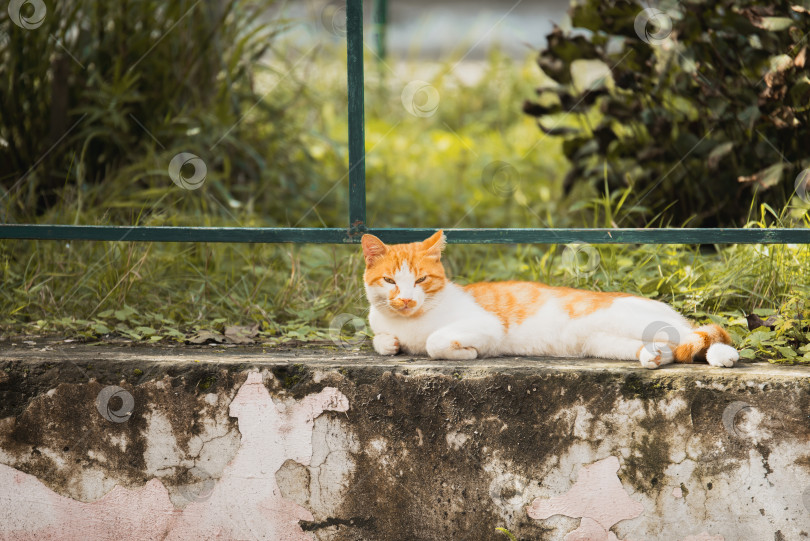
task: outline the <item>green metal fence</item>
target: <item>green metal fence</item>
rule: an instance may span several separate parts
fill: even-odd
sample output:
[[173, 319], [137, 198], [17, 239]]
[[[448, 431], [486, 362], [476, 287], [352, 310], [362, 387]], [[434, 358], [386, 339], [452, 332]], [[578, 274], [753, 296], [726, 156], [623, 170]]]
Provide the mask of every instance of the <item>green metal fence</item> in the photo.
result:
[[[363, 0], [347, 0], [347, 30], [349, 145], [349, 220], [346, 228], [275, 228], [207, 227], [89, 226], [41, 224], [0, 224], [0, 239], [190, 242], [299, 243], [319, 243], [340, 244], [357, 243], [364, 232], [371, 232], [386, 242], [410, 242], [424, 239], [436, 230], [423, 228], [368, 228], [366, 222], [366, 198], [365, 167], [363, 43]], [[795, 243], [810, 244], [810, 229], [802, 228], [741, 229], [671, 228], [646, 229], [626, 228], [604, 229], [538, 228], [491, 229], [445, 229], [449, 243], [513, 244], [517, 243], [560, 244], [577, 242], [599, 244], [648, 243], [652, 244]]]

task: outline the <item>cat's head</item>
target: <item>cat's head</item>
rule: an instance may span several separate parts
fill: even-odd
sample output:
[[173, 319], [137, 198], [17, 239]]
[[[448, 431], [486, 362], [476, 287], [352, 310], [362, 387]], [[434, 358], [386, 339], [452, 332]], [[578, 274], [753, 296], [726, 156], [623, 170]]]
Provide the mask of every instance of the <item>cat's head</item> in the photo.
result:
[[421, 314], [431, 307], [437, 293], [445, 287], [447, 280], [441, 260], [441, 254], [446, 242], [444, 232], [440, 230], [423, 242], [387, 245], [375, 236], [369, 234], [363, 235], [361, 242], [366, 263], [364, 278], [366, 291], [369, 302], [380, 310], [406, 317], [411, 317]]

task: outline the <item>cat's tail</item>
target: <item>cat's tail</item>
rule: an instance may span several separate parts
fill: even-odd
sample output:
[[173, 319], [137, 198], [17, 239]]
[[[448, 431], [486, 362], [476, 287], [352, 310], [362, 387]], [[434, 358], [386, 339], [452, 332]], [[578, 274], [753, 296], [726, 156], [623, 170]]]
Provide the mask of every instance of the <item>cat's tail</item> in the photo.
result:
[[731, 367], [740, 358], [737, 350], [733, 347], [731, 338], [727, 331], [717, 324], [711, 324], [696, 328], [675, 347], [673, 354], [675, 362], [684, 363], [691, 363], [696, 359], [704, 359], [713, 366], [720, 366]]

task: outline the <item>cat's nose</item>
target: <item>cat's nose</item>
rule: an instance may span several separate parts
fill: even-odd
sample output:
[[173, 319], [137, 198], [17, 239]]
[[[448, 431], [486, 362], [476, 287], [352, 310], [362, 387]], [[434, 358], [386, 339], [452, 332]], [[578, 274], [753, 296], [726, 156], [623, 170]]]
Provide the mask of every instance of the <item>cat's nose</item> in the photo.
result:
[[406, 299], [402, 298], [400, 299], [404, 305], [405, 308], [412, 306], [410, 305], [415, 305], [416, 301], [412, 299]]

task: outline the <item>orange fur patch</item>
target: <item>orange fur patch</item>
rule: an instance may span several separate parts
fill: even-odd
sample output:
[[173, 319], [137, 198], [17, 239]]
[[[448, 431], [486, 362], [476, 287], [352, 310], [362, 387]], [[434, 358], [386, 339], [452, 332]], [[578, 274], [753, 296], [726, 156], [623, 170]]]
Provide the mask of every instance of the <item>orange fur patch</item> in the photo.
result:
[[518, 324], [537, 311], [547, 300], [550, 288], [544, 284], [529, 282], [507, 281], [501, 282], [480, 282], [467, 285], [463, 288], [471, 294], [479, 305], [499, 318], [506, 329], [511, 325]]
[[579, 318], [609, 307], [618, 298], [633, 296], [625, 293], [603, 292], [595, 292], [564, 287], [554, 287], [534, 282], [505, 281], [507, 282], [481, 282], [467, 285], [463, 288], [472, 294], [478, 304], [497, 316], [507, 329], [512, 325], [520, 324], [528, 317], [537, 312], [543, 304], [553, 297], [560, 299], [564, 308], [571, 318]]
[[714, 324], [698, 327], [686, 341], [676, 347], [673, 352], [675, 362], [682, 363], [691, 363], [696, 359], [705, 359], [706, 352], [711, 345], [715, 343], [732, 344], [731, 338], [727, 331], [718, 325]]
[[686, 363], [691, 363], [701, 352], [705, 352], [711, 344], [711, 340], [709, 336], [706, 332], [699, 331], [695, 331], [688, 341], [677, 346], [673, 352], [675, 362]]
[[567, 312], [571, 318], [579, 318], [593, 313], [599, 310], [610, 307], [615, 300], [619, 298], [630, 297], [634, 295], [620, 292], [595, 292], [563, 287], [553, 288], [556, 294], [563, 302], [563, 307]]

